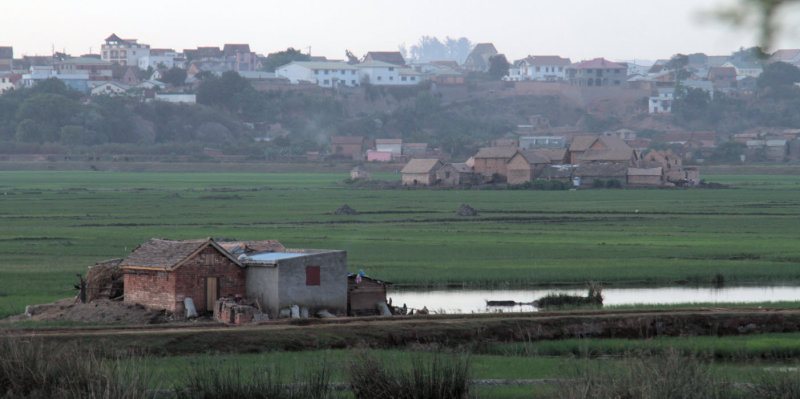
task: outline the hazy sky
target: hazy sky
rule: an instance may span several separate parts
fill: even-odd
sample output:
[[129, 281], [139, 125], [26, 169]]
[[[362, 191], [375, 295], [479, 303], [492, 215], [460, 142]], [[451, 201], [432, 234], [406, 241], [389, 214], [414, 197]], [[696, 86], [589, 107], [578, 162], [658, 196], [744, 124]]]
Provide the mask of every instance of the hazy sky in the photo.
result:
[[[375, 0], [189, 1], [26, 0], [5, 2], [0, 13], [0, 45], [13, 45], [15, 56], [51, 53], [51, 47], [75, 54], [98, 52], [104, 38], [113, 32], [124, 38], [134, 38], [155, 48], [181, 49], [229, 43], [249, 43], [253, 51], [265, 54], [292, 46], [331, 58], [344, 58], [345, 48], [361, 56], [369, 50], [394, 51], [400, 44], [413, 45], [423, 35], [465, 37], [476, 43], [490, 41], [511, 60], [531, 54], [557, 54], [577, 61], [601, 56], [618, 60], [667, 58], [676, 53], [728, 54], [742, 46], [748, 47], [756, 43], [756, 32], [748, 29], [733, 29], [705, 14], [724, 6], [734, 4], [737, 0], [671, 0], [666, 2], [649, 0], [412, 0], [393, 1]], [[779, 48], [800, 47], [800, 13], [793, 12], [778, 44]]]

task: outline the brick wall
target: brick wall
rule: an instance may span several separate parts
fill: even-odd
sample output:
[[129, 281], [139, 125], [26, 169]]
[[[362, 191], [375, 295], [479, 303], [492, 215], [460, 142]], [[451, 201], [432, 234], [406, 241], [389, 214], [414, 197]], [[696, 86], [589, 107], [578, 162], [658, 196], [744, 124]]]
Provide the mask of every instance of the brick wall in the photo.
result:
[[218, 277], [219, 291], [219, 297], [230, 296], [246, 293], [245, 270], [234, 263], [214, 248], [210, 246], [173, 271], [155, 271], [129, 270], [125, 276], [125, 301], [136, 303], [152, 308], [165, 309], [172, 312], [183, 312], [184, 308], [183, 304], [184, 298], [191, 297], [198, 312], [202, 312], [210, 309], [206, 309], [206, 279], [210, 277]]

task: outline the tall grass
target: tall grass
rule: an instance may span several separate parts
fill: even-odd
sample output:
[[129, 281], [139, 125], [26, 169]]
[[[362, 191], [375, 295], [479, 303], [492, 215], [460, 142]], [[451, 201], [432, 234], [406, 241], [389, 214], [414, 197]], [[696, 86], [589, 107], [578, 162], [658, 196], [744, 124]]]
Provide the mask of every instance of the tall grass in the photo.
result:
[[676, 351], [671, 351], [664, 356], [633, 358], [623, 366], [615, 367], [590, 366], [573, 373], [573, 378], [558, 384], [552, 397], [564, 399], [604, 398], [653, 399], [705, 399], [738, 397], [740, 393], [729, 384], [720, 384], [711, 371], [710, 367], [696, 358], [682, 356]]
[[106, 356], [95, 349], [83, 348], [73, 344], [58, 346], [45, 344], [39, 341], [14, 338], [2, 338], [0, 342], [0, 398], [54, 398], [58, 399], [87, 398], [112, 398], [125, 399], [144, 398], [152, 395], [147, 389], [151, 379], [144, 369], [131, 362], [116, 358]]
[[469, 378], [470, 370], [470, 361], [467, 355], [449, 355], [438, 353], [428, 357], [420, 356], [412, 360], [411, 368], [403, 368], [388, 364], [385, 360], [378, 360], [367, 352], [360, 352], [350, 362], [348, 367], [350, 384], [356, 399], [386, 398], [403, 399], [459, 399], [468, 397], [470, 382]]
[[279, 365], [268, 365], [258, 366], [249, 372], [244, 372], [238, 364], [228, 365], [211, 364], [207, 363], [196, 365], [186, 373], [183, 383], [184, 388], [176, 390], [176, 398], [181, 399], [227, 399], [320, 399], [333, 397], [333, 392], [331, 384], [331, 371], [327, 363], [323, 362], [309, 367], [302, 373], [293, 375], [291, 379], [285, 379]]

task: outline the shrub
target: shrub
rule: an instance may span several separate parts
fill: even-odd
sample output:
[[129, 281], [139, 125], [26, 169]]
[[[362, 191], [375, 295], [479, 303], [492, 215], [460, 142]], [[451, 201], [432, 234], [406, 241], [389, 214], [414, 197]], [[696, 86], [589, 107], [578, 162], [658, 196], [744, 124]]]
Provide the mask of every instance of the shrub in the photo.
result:
[[195, 365], [184, 379], [184, 388], [176, 390], [177, 399], [225, 398], [248, 399], [302, 399], [309, 398], [313, 399], [328, 398], [332, 396], [331, 377], [330, 368], [324, 360], [319, 365], [308, 368], [304, 374], [295, 374], [289, 383], [285, 383], [280, 369], [277, 365], [267, 366], [259, 366], [249, 373], [243, 372], [238, 364], [221, 367], [216, 365], [206, 364]]
[[[729, 385], [724, 385], [715, 380], [709, 367], [694, 357], [680, 356], [677, 350], [670, 350], [662, 357], [649, 357], [645, 356], [631, 359], [627, 362], [616, 367], [607, 367], [607, 365], [589, 366], [572, 373], [576, 377], [558, 384], [552, 397], [569, 399], [586, 398], [677, 399], [697, 399], [733, 397], [735, 393]], [[775, 397], [770, 395], [757, 397]]]
[[56, 346], [44, 344], [38, 341], [13, 338], [0, 339], [0, 397], [29, 398], [139, 398], [148, 397], [147, 389], [150, 376], [139, 367], [134, 366], [124, 366], [120, 359], [108, 358], [94, 349], [85, 349], [73, 344]]
[[607, 181], [606, 180], [605, 187], [608, 188], [621, 188], [622, 186], [621, 182], [617, 179], [611, 179]]
[[402, 368], [395, 366], [388, 366], [386, 362], [377, 359], [366, 352], [360, 352], [349, 364], [349, 381], [356, 399], [388, 398], [405, 399], [457, 399], [466, 398], [469, 393], [469, 371], [470, 365], [469, 358], [465, 355], [446, 355], [438, 353], [429, 358], [418, 357], [412, 359], [412, 364], [410, 368]]

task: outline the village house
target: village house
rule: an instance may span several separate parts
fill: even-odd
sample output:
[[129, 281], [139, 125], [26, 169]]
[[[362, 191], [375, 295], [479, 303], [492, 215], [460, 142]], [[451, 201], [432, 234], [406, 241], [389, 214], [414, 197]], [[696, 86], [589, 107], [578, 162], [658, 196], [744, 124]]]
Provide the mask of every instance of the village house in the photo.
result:
[[477, 43], [464, 62], [463, 67], [466, 71], [483, 72], [488, 72], [490, 65], [489, 61], [491, 57], [498, 55], [498, 52], [493, 44], [494, 43]]
[[485, 147], [479, 149], [477, 154], [472, 157], [474, 162], [473, 169], [475, 173], [489, 179], [496, 177], [506, 178], [508, 174], [507, 168], [508, 162], [519, 150], [515, 147]]
[[178, 53], [172, 49], [150, 49], [149, 55], [139, 58], [137, 66], [143, 70], [147, 70], [151, 67], [153, 70], [162, 69], [167, 70], [176, 66], [176, 59], [180, 59]]
[[340, 86], [356, 87], [360, 85], [360, 79], [357, 67], [340, 61], [294, 61], [276, 69], [276, 75], [288, 79], [290, 83], [295, 84], [303, 82], [315, 84], [321, 87], [330, 88]]
[[428, 143], [402, 143], [402, 155], [407, 157], [422, 156], [428, 154]]
[[539, 176], [541, 172], [550, 162], [549, 158], [539, 154], [537, 150], [518, 150], [507, 162], [507, 182], [510, 184], [522, 184], [530, 181]]
[[406, 64], [405, 60], [402, 55], [399, 51], [369, 51], [364, 57], [363, 62], [367, 63], [373, 61], [378, 61], [393, 64], [397, 66], [405, 66]]
[[140, 304], [149, 308], [162, 309], [179, 314], [185, 310], [184, 303], [185, 298], [192, 298], [195, 308], [200, 312], [212, 310], [216, 301], [222, 296], [246, 295], [246, 275], [245, 266], [230, 253], [210, 238], [194, 240], [177, 241], [153, 238], [135, 248], [121, 263], [120, 268], [124, 271], [125, 302]]
[[515, 67], [519, 68], [519, 72], [520, 80], [545, 81], [553, 82], [554, 81], [563, 81], [566, 77], [566, 68], [571, 64], [570, 59], [557, 56], [537, 56], [531, 55], [523, 59], [515, 62]]
[[261, 308], [273, 318], [280, 317], [281, 311], [295, 305], [313, 312], [324, 310], [336, 314], [345, 314], [347, 307], [346, 252], [329, 250], [287, 249], [276, 240], [218, 242], [210, 238], [178, 241], [153, 238], [137, 247], [119, 265], [124, 274], [124, 302], [141, 304], [146, 307], [180, 313], [185, 311], [186, 298], [191, 298], [197, 312], [211, 312], [219, 298], [226, 297], [246, 297], [258, 303]]
[[18, 89], [22, 87], [22, 75], [13, 73], [7, 73], [3, 74], [0, 74], [0, 94], [13, 90]]
[[402, 139], [375, 139], [375, 150], [382, 152], [389, 152], [392, 158], [399, 158], [402, 154], [402, 146], [403, 142]]
[[222, 54], [228, 70], [235, 71], [245, 71], [249, 72], [256, 71], [258, 66], [257, 55], [250, 50], [249, 44], [225, 44], [222, 50]]
[[580, 186], [588, 186], [590, 187], [598, 182], [601, 183], [606, 183], [610, 181], [615, 181], [624, 186], [627, 180], [628, 165], [617, 163], [588, 163], [579, 165], [574, 169], [573, 174], [574, 181]]
[[523, 149], [555, 148], [564, 148], [566, 145], [566, 136], [521, 136], [519, 139], [519, 146]]
[[446, 186], [455, 186], [471, 184], [479, 184], [481, 179], [476, 179], [476, 176], [471, 167], [464, 163], [448, 163], [441, 167], [436, 172], [436, 180], [438, 184]]
[[350, 179], [355, 181], [356, 180], [369, 180], [371, 179], [371, 175], [363, 166], [359, 165], [350, 170]]
[[663, 184], [663, 172], [661, 167], [656, 167], [654, 168], [628, 168], [627, 175], [627, 184], [637, 186], [659, 186]]
[[239, 255], [238, 259], [246, 268], [246, 289], [247, 297], [256, 300], [272, 318], [279, 318], [281, 310], [294, 306], [307, 310], [308, 314], [315, 314], [319, 311], [326, 310], [330, 313], [344, 315], [347, 311], [347, 264], [345, 251], [308, 249], [282, 249], [278, 251]]
[[425, 185], [430, 186], [436, 184], [436, 171], [444, 165], [439, 159], [426, 159], [419, 158], [415, 159], [411, 159], [401, 171], [402, 175], [402, 185]]
[[649, 97], [648, 107], [649, 113], [656, 114], [671, 113], [671, 109], [674, 99], [674, 88], [659, 88], [656, 96]]
[[59, 74], [78, 74], [82, 73], [88, 75], [88, 80], [95, 81], [107, 81], [112, 80], [113, 75], [112, 68], [112, 63], [91, 57], [79, 57], [77, 58], [70, 58], [56, 63], [56, 69]]
[[633, 149], [622, 140], [615, 136], [605, 136], [581, 135], [574, 138], [569, 148], [569, 157], [570, 163], [575, 164], [594, 162], [605, 162], [635, 164], [638, 159], [637, 154]]
[[567, 79], [571, 85], [581, 87], [625, 87], [627, 79], [627, 65], [606, 60], [602, 58], [598, 58], [591, 60], [582, 62], [568, 66], [566, 72]]
[[334, 157], [347, 158], [356, 158], [361, 156], [363, 145], [363, 136], [333, 136], [330, 138], [331, 144], [330, 155]]
[[91, 90], [91, 95], [96, 96], [100, 95], [115, 96], [126, 95], [130, 87], [124, 84], [112, 81], [107, 82], [103, 82], [95, 86]]
[[387, 286], [391, 285], [391, 283], [375, 279], [367, 276], [361, 273], [356, 274], [348, 274], [347, 279], [348, 286], [347, 293], [347, 315], [352, 316], [364, 316], [379, 315], [378, 303], [386, 303]]

